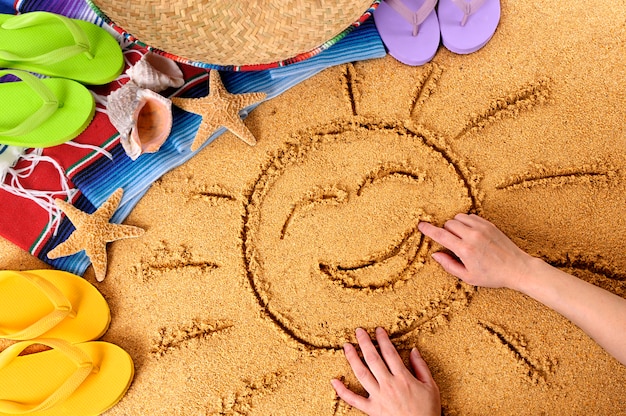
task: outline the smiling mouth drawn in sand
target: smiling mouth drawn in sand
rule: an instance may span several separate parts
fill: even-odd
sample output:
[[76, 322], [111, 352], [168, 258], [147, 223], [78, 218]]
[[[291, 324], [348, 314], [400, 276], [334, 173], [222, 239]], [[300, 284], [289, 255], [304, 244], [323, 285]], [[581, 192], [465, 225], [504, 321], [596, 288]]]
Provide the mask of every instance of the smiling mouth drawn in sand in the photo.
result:
[[425, 248], [423, 235], [414, 227], [402, 236], [400, 244], [394, 244], [388, 249], [370, 256], [363, 260], [343, 263], [319, 262], [319, 270], [332, 281], [345, 288], [368, 289], [390, 288], [401, 276], [405, 276], [408, 268], [414, 264], [420, 254]]

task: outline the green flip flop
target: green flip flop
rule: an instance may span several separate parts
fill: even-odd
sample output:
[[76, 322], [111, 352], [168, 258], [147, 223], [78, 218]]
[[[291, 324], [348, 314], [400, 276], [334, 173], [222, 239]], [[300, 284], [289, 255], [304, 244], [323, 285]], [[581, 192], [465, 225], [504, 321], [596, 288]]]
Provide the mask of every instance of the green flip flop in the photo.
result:
[[114, 37], [105, 30], [91, 23], [47, 12], [31, 12], [20, 15], [0, 14], [0, 67], [20, 69], [55, 77], [72, 79], [86, 84], [99, 85], [109, 83], [122, 73], [124, 66], [123, 54], [120, 46]]
[[90, 91], [83, 85], [72, 80], [57, 78], [39, 79], [27, 72], [16, 70], [0, 70], [0, 77], [10, 74], [20, 78], [23, 82], [14, 82], [0, 83], [0, 144], [4, 144], [32, 148], [48, 147], [60, 144], [72, 139], [81, 133], [90, 123], [95, 113], [95, 100]]

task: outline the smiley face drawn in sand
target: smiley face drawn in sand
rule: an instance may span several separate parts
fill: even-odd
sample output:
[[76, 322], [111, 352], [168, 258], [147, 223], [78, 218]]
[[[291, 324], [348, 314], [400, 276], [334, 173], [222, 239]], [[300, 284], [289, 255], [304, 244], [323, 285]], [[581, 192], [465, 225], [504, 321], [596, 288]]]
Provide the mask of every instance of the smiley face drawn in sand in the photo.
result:
[[420, 219], [441, 222], [459, 212], [466, 212], [473, 206], [469, 188], [455, 166], [441, 152], [426, 144], [425, 138], [396, 125], [381, 129], [369, 129], [365, 126], [347, 124], [333, 127], [333, 133], [306, 132], [269, 162], [255, 184], [247, 203], [244, 233], [244, 250], [248, 276], [253, 289], [267, 316], [287, 334], [301, 343], [314, 348], [339, 348], [351, 335], [356, 323], [369, 329], [378, 325], [390, 328], [391, 336], [398, 336], [411, 331], [437, 314], [437, 302], [450, 300], [459, 289], [457, 282], [425, 257], [430, 247], [416, 227]]

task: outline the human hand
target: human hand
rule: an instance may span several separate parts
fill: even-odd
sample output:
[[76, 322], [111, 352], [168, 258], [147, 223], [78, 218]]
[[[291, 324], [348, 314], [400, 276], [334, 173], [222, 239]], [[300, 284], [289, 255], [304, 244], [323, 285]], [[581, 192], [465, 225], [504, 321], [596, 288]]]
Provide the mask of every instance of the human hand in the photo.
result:
[[427, 365], [415, 348], [411, 351], [410, 361], [417, 378], [407, 369], [384, 329], [376, 328], [376, 336], [382, 356], [378, 353], [365, 329], [357, 328], [356, 333], [357, 340], [364, 357], [366, 365], [362, 362], [354, 346], [348, 343], [344, 345], [345, 355], [356, 377], [370, 396], [366, 398], [351, 391], [340, 381], [336, 379], [330, 381], [338, 396], [350, 405], [370, 415], [411, 416], [423, 415], [432, 416], [439, 416], [441, 412], [440, 396], [438, 388]]
[[523, 276], [528, 274], [531, 264], [535, 258], [526, 253], [518, 247], [492, 223], [476, 215], [458, 214], [453, 219], [446, 222], [442, 229], [429, 223], [420, 222], [417, 227], [424, 234], [453, 252], [458, 257], [456, 258], [444, 252], [433, 253], [432, 257], [448, 272], [468, 283], [474, 285], [494, 288], [505, 287], [515, 289]]

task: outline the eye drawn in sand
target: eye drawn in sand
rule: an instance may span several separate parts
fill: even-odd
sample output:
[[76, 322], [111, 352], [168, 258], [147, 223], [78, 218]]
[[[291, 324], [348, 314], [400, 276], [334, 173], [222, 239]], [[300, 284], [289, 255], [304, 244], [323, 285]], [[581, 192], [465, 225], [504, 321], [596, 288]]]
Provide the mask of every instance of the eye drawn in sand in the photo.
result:
[[418, 185], [426, 180], [426, 174], [422, 172], [411, 170], [411, 166], [407, 166], [397, 163], [388, 163], [379, 167], [373, 172], [367, 174], [362, 182], [358, 186], [356, 189], [356, 195], [359, 196], [369, 187], [386, 180], [398, 179], [410, 182], [414, 182]]
[[152, 248], [150, 256], [146, 256], [140, 261], [139, 265], [133, 266], [133, 272], [145, 283], [149, 282], [166, 274], [173, 273], [184, 270], [188, 271], [195, 270], [199, 273], [205, 273], [210, 271], [219, 267], [216, 263], [209, 261], [196, 260], [188, 247], [181, 245], [176, 249], [172, 249], [166, 241], [161, 241], [159, 246]]
[[348, 201], [348, 191], [334, 186], [324, 188], [316, 187], [306, 193], [302, 199], [294, 204], [281, 230], [281, 239], [283, 239], [292, 220], [297, 216], [305, 215], [309, 211], [321, 204], [340, 204]]
[[478, 325], [495, 343], [503, 348], [510, 356], [520, 370], [520, 374], [528, 381], [534, 384], [546, 382], [550, 375], [554, 373], [555, 361], [549, 357], [537, 357], [531, 351], [526, 340], [523, 335], [517, 333], [513, 333], [498, 325], [488, 322], [479, 322]]
[[[445, 273], [432, 261], [427, 260], [430, 244], [416, 228], [421, 219], [441, 225], [457, 212], [480, 212], [479, 181], [449, 145], [449, 139], [415, 122], [422, 107], [436, 91], [444, 69], [433, 63], [425, 66], [417, 80], [405, 121], [383, 120], [359, 115], [362, 100], [359, 71], [353, 64], [345, 65], [340, 80], [352, 117], [293, 134], [285, 146], [272, 155], [247, 195], [242, 233], [243, 251], [248, 280], [265, 317], [301, 347], [317, 349], [339, 349], [345, 341], [353, 341], [354, 326], [361, 326], [373, 332], [374, 326], [384, 326], [397, 342], [404, 342], [412, 331], [433, 327], [446, 320], [453, 311], [464, 308], [471, 299], [473, 290]], [[453, 140], [505, 118], [515, 116], [549, 100], [549, 79], [541, 79], [491, 103], [482, 114], [467, 116], [469, 120]]]

